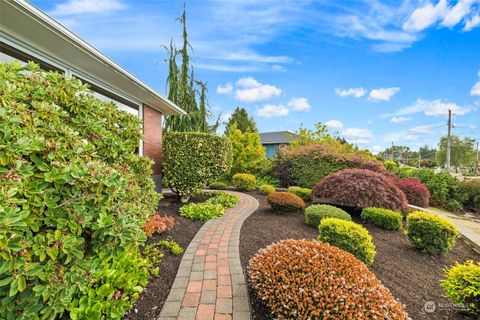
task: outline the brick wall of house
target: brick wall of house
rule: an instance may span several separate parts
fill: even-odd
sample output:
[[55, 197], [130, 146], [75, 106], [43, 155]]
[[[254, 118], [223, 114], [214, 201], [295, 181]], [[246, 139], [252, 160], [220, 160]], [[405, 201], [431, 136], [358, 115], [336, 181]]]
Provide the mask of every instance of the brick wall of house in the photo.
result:
[[143, 129], [144, 133], [143, 150], [143, 154], [149, 157], [155, 162], [152, 168], [153, 170], [153, 178], [157, 187], [157, 191], [161, 191], [161, 177], [162, 165], [161, 161], [162, 157], [162, 113], [152, 108], [147, 105], [143, 105]]

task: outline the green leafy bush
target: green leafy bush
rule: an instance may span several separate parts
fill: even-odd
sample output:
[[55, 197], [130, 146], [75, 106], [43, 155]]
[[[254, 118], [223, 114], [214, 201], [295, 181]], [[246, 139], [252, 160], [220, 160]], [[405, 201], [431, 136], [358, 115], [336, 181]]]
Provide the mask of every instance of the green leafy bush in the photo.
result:
[[274, 192], [267, 196], [267, 201], [271, 206], [273, 210], [280, 213], [285, 212], [290, 212], [294, 211], [303, 210], [305, 206], [304, 201], [299, 197], [291, 193], [287, 192]]
[[182, 206], [179, 211], [180, 215], [193, 220], [202, 220], [204, 221], [222, 216], [224, 215], [225, 209], [221, 204], [215, 204], [208, 202], [203, 202], [201, 203], [193, 203], [187, 204]]
[[182, 255], [184, 252], [183, 248], [177, 243], [173, 240], [166, 240], [164, 239], [159, 241], [155, 244], [157, 244], [162, 247], [165, 247], [169, 249], [173, 255], [178, 256]]
[[379, 227], [390, 230], [401, 230], [403, 226], [402, 222], [403, 218], [402, 214], [394, 211], [382, 208], [366, 208], [362, 210], [361, 217], [362, 220], [370, 222]]
[[445, 279], [441, 280], [440, 283], [446, 294], [454, 303], [462, 304], [466, 306], [468, 312], [475, 316], [480, 316], [480, 262], [475, 263], [471, 260], [462, 265], [458, 263], [451, 267], [445, 270]]
[[451, 200], [449, 200], [444, 207], [448, 210], [453, 212], [457, 212], [462, 210], [463, 207], [461, 202], [457, 200], [453, 199]]
[[246, 173], [238, 173], [233, 176], [232, 181], [233, 186], [241, 190], [245, 191], [254, 190], [256, 186], [256, 179], [254, 175]]
[[227, 189], [227, 184], [222, 182], [212, 182], [211, 184], [210, 182], [209, 188], [213, 190], [223, 190]]
[[373, 243], [373, 239], [366, 229], [360, 225], [351, 221], [347, 221], [335, 218], [325, 218], [320, 221], [319, 228], [319, 234], [318, 238], [320, 241], [328, 243], [352, 254], [368, 266], [373, 264], [376, 253], [374, 244]]
[[480, 214], [480, 179], [470, 179], [464, 181], [460, 183], [460, 187], [461, 191], [464, 195], [464, 202], [463, 200], [464, 205], [467, 209], [472, 210]]
[[458, 235], [458, 231], [455, 225], [445, 219], [440, 217], [435, 214], [419, 211], [411, 212], [407, 217], [407, 229], [406, 234], [414, 247], [428, 253], [437, 253], [450, 251], [455, 245], [456, 239]]
[[22, 68], [18, 63], [6, 64], [0, 63], [0, 285], [0, 316], [7, 319], [47, 319], [62, 318], [83, 319], [120, 319], [133, 304], [148, 281], [150, 264], [140, 253], [139, 247], [147, 240], [141, 227], [154, 213], [160, 197], [155, 191], [151, 175], [152, 162], [136, 153], [141, 134], [141, 125], [137, 117], [118, 110], [114, 104], [97, 100], [78, 79], [54, 72], [42, 72], [34, 63]]
[[344, 220], [351, 221], [351, 217], [348, 213], [341, 209], [334, 206], [328, 205], [312, 205], [306, 208], [305, 213], [306, 223], [313, 226], [317, 227], [322, 219], [330, 217], [332, 218], [336, 218]]
[[206, 201], [207, 203], [223, 205], [221, 206], [227, 209], [235, 207], [238, 202], [240, 199], [237, 195], [229, 193], [223, 192], [216, 192], [214, 197]]
[[298, 187], [296, 186], [292, 186], [288, 188], [288, 192], [293, 193], [303, 199], [301, 200], [307, 201], [311, 201], [312, 199], [311, 189]]
[[268, 195], [276, 191], [275, 187], [274, 187], [271, 185], [266, 184], [261, 186], [260, 187], [259, 189], [262, 194]]
[[163, 164], [164, 166], [163, 177], [167, 185], [176, 193], [186, 201], [202, 187], [214, 181], [230, 169], [232, 158], [232, 154], [230, 142], [226, 138], [212, 134], [187, 132], [169, 132], [164, 135], [163, 144]]
[[256, 131], [253, 132], [249, 131], [243, 132], [237, 128], [235, 123], [228, 128], [228, 133], [227, 137], [232, 146], [233, 159], [229, 177], [238, 173], [245, 173], [243, 172], [253, 173], [256, 169], [266, 157], [265, 149], [261, 143], [259, 133]]

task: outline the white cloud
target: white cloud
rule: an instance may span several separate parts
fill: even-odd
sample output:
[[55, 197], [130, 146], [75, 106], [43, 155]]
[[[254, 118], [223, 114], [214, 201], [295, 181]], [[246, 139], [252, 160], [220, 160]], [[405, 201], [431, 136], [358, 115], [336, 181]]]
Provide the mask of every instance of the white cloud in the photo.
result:
[[68, 15], [88, 13], [99, 13], [111, 11], [121, 9], [125, 7], [120, 1], [116, 0], [67, 0], [69, 1], [57, 4], [53, 10], [50, 14], [55, 15]]
[[480, 15], [478, 14], [477, 14], [470, 18], [471, 19], [466, 20], [465, 25], [463, 30], [469, 32], [467, 31], [471, 31], [474, 28], [478, 26], [480, 26]]
[[453, 103], [449, 102], [445, 102], [439, 99], [433, 100], [417, 99], [414, 104], [404, 107], [400, 109], [396, 112], [392, 114], [383, 114], [381, 117], [383, 118], [395, 116], [403, 116], [422, 112], [428, 116], [443, 116], [448, 115], [449, 108], [456, 115], [463, 115], [471, 111], [470, 107], [463, 106]]
[[407, 121], [411, 120], [411, 118], [399, 116], [395, 116], [390, 119], [390, 122], [394, 123], [398, 123], [407, 122]]
[[224, 85], [219, 85], [216, 90], [217, 93], [220, 94], [228, 95], [232, 93], [233, 89], [233, 87], [231, 83], [227, 83]]
[[236, 84], [238, 88], [236, 91], [235, 98], [240, 101], [250, 103], [264, 101], [268, 100], [276, 96], [279, 96], [282, 92], [282, 90], [274, 86], [266, 84], [263, 84], [251, 77], [242, 78], [237, 81]]
[[380, 88], [371, 90], [370, 94], [368, 99], [372, 101], [389, 101], [394, 95], [400, 91], [400, 87], [392, 87], [388, 88]]
[[[480, 96], [480, 79], [479, 81], [475, 83], [470, 92], [470, 95], [473, 96]], [[480, 78], [480, 72], [479, 70], [478, 75]]]
[[276, 105], [268, 104], [263, 107], [257, 110], [256, 113], [259, 117], [267, 118], [276, 117], [280, 117], [287, 116], [289, 113], [289, 109], [282, 105]]
[[470, 12], [472, 4], [473, 4], [473, 0], [459, 0], [454, 6], [449, 8], [449, 9], [446, 13], [441, 24], [442, 25], [448, 27], [452, 27], [456, 25]]
[[431, 26], [441, 19], [445, 14], [448, 5], [446, 0], [441, 0], [434, 6], [429, 0], [425, 5], [414, 10], [408, 20], [404, 22], [403, 27], [404, 30], [412, 32], [416, 32], [421, 31]]
[[341, 121], [337, 120], [330, 120], [325, 123], [325, 124], [328, 128], [335, 129], [340, 129], [344, 127], [343, 123]]
[[336, 88], [335, 90], [335, 94], [341, 97], [347, 97], [351, 96], [357, 98], [364, 96], [366, 94], [366, 90], [363, 88], [360, 87], [356, 88], [350, 88], [346, 89]]
[[426, 134], [431, 133], [434, 129], [440, 127], [437, 125], [421, 125], [409, 129], [408, 132], [414, 135], [422, 135]]
[[305, 112], [310, 111], [311, 107], [308, 101], [305, 97], [301, 97], [295, 98], [296, 97], [289, 99], [288, 105], [293, 111], [300, 112]]
[[370, 139], [373, 137], [373, 133], [371, 131], [367, 129], [355, 128], [346, 128], [346, 129], [342, 131], [342, 135], [351, 143], [358, 144], [364, 144], [369, 143]]

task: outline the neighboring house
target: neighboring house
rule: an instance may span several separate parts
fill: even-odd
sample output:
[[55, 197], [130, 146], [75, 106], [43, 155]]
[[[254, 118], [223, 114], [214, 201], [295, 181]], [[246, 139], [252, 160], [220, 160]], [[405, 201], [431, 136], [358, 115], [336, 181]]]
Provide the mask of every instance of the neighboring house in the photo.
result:
[[268, 158], [272, 157], [276, 155], [280, 146], [286, 145], [297, 139], [298, 139], [298, 135], [290, 131], [279, 131], [275, 132], [268, 132], [260, 133], [260, 137], [261, 143], [266, 149], [266, 154]]
[[144, 139], [139, 142], [139, 154], [149, 156], [155, 163], [153, 167], [153, 178], [159, 191], [161, 184], [162, 128], [163, 115], [177, 115], [186, 114], [183, 110], [131, 74], [106, 56], [43, 12], [26, 1], [0, 0], [0, 62], [18, 60], [22, 62], [33, 61], [39, 64], [43, 69], [63, 72], [69, 76], [74, 76], [89, 84], [95, 96], [101, 99], [115, 102], [120, 109], [131, 113], [139, 117], [143, 123]]

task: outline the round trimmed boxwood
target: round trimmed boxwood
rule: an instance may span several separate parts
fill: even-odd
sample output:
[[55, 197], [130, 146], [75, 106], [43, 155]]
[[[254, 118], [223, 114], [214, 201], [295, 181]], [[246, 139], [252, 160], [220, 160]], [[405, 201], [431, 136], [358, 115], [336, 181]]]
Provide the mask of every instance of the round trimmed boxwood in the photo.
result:
[[226, 184], [222, 182], [212, 182], [211, 184], [210, 182], [209, 188], [213, 190], [225, 190], [227, 188], [227, 184]]
[[288, 188], [288, 192], [293, 193], [303, 199], [301, 200], [307, 201], [311, 201], [312, 199], [311, 189], [298, 187], [296, 186], [292, 186]]
[[428, 253], [434, 253], [447, 252], [454, 248], [458, 234], [458, 230], [454, 224], [447, 220], [434, 214], [421, 211], [416, 211], [407, 215], [407, 229], [406, 233], [410, 241], [414, 247]]
[[322, 219], [329, 217], [336, 218], [344, 220], [351, 221], [351, 216], [345, 211], [341, 209], [334, 206], [321, 204], [319, 205], [312, 205], [306, 208], [305, 215], [306, 223], [313, 226], [317, 227]]
[[276, 191], [275, 187], [271, 186], [273, 185], [266, 184], [261, 186], [260, 187], [259, 189], [262, 194], [268, 195]]
[[375, 247], [373, 243], [373, 239], [366, 229], [360, 225], [351, 221], [347, 221], [336, 218], [326, 218], [321, 220], [319, 227], [319, 234], [318, 239], [323, 242], [325, 242], [338, 247], [352, 254], [367, 265], [372, 265], [376, 254]]
[[403, 226], [403, 217], [400, 213], [390, 210], [382, 208], [366, 208], [362, 210], [361, 217], [362, 220], [372, 223], [377, 226], [385, 229], [392, 230], [401, 230]]
[[163, 178], [166, 184], [176, 193], [181, 197], [183, 202], [188, 201], [189, 197], [197, 192], [201, 188], [217, 179], [229, 170], [232, 162], [232, 148], [230, 143], [226, 137], [218, 136], [213, 134], [194, 132], [169, 132], [164, 135], [163, 142]]
[[254, 190], [256, 187], [256, 178], [254, 175], [246, 173], [238, 173], [233, 176], [232, 181], [233, 186], [239, 189], [239, 190], [246, 191]]
[[275, 319], [307, 320], [312, 319], [386, 319], [405, 320], [409, 319], [404, 307], [364, 264], [351, 254], [331, 245], [317, 241], [316, 240], [283, 240], [259, 251], [249, 262], [248, 273], [252, 288], [256, 294], [269, 309]]
[[274, 192], [267, 196], [267, 201], [275, 212], [290, 212], [294, 211], [303, 210], [305, 206], [304, 201], [299, 197], [291, 193], [287, 192]]

